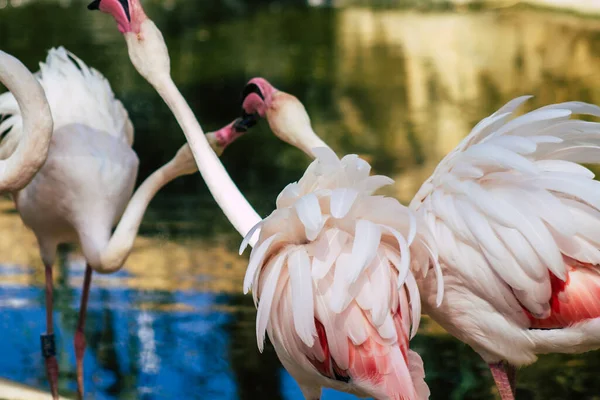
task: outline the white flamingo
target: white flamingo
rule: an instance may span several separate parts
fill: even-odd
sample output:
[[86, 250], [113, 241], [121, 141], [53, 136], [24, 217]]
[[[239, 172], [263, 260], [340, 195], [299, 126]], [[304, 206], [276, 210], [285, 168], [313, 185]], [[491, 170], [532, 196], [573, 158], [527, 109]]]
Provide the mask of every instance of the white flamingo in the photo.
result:
[[[159, 189], [177, 177], [195, 172], [197, 169], [187, 143], [180, 149], [172, 160], [150, 175], [132, 195], [138, 168], [138, 157], [131, 148], [134, 136], [133, 126], [122, 103], [115, 98], [108, 82], [99, 72], [87, 66], [78, 58], [62, 48], [50, 49], [46, 62], [41, 64], [37, 77], [47, 96], [54, 122], [54, 128], [47, 160], [39, 172], [26, 187], [14, 194], [15, 204], [25, 224], [32, 229], [38, 241], [41, 257], [45, 267], [47, 332], [42, 337], [42, 352], [45, 360], [53, 397], [57, 398], [58, 367], [55, 356], [52, 314], [52, 269], [58, 244], [70, 242], [80, 243], [87, 264], [85, 272], [80, 311], [75, 337], [75, 349], [77, 364], [78, 396], [83, 397], [83, 357], [85, 348], [84, 325], [92, 271], [111, 273], [120, 270], [131, 250], [146, 208]], [[0, 145], [0, 157], [4, 157], [14, 152], [15, 144], [24, 134], [22, 126], [23, 116], [17, 107], [14, 94], [6, 93], [0, 96], [0, 114], [12, 114], [0, 127], [0, 131], [9, 130]], [[208, 136], [215, 149], [219, 153], [242, 133], [232, 129], [232, 124]]]
[[[455, 336], [476, 350], [488, 364], [503, 399], [514, 399], [516, 367], [533, 363], [541, 352], [577, 353], [600, 348], [600, 240], [600, 183], [592, 179], [595, 174], [577, 163], [600, 163], [600, 123], [568, 119], [573, 114], [586, 114], [600, 117], [600, 108], [586, 103], [572, 102], [550, 105], [513, 119], [515, 110], [530, 97], [524, 96], [513, 100], [489, 117], [481, 121], [453, 152], [442, 161], [411, 202], [411, 207], [434, 236], [425, 236], [428, 245], [439, 253], [444, 279], [445, 297], [439, 306], [439, 280], [432, 275], [418, 274], [417, 278], [425, 312]], [[293, 130], [306, 136], [299, 128], [305, 115], [294, 97], [277, 90], [265, 80], [259, 78], [251, 80], [244, 90], [243, 113], [266, 117], [273, 132], [285, 140]], [[297, 110], [293, 116], [282, 112], [287, 103], [294, 103]], [[287, 140], [295, 145], [300, 136]], [[416, 263], [426, 261], [413, 254]]]
[[[16, 100], [14, 106], [23, 116], [22, 136], [11, 145], [15, 149], [10, 156], [0, 157], [0, 193], [12, 193], [20, 190], [27, 185], [42, 166], [47, 157], [53, 126], [49, 105], [42, 88], [30, 72], [19, 60], [0, 50], [0, 80], [13, 95]], [[0, 132], [2, 132], [4, 124], [0, 122]]]
[[[255, 299], [262, 297], [257, 324], [259, 347], [267, 329], [283, 364], [299, 382], [306, 397], [312, 400], [320, 397], [321, 387], [331, 387], [357, 394], [398, 399], [424, 399], [429, 394], [420, 357], [408, 350], [409, 330], [415, 333], [420, 319], [418, 292], [409, 265], [411, 252], [422, 254], [423, 264], [413, 266], [416, 272], [438, 258], [423, 244], [426, 231], [417, 233], [413, 215], [395, 200], [370, 195], [381, 186], [392, 182], [387, 177], [369, 177], [370, 166], [355, 156], [348, 156], [341, 160], [313, 133], [307, 113], [301, 103], [289, 103], [280, 112], [282, 127], [293, 127], [279, 133], [280, 137], [319, 159], [313, 163], [299, 183], [288, 186], [278, 199], [278, 209], [263, 222], [258, 246], [252, 253], [246, 279], [246, 289], [253, 285]], [[233, 225], [245, 238], [244, 244], [256, 242], [256, 231], [260, 218], [241, 194], [201, 134], [200, 126], [170, 77], [170, 62], [166, 46], [158, 28], [145, 15], [138, 0], [96, 0], [88, 7], [111, 13], [125, 37], [132, 64], [156, 89], [173, 112], [182, 128], [207, 186]], [[244, 128], [253, 123], [253, 115], [248, 115], [235, 125]], [[323, 263], [317, 273], [309, 267], [316, 259]], [[350, 212], [353, 205], [360, 210]], [[384, 207], [375, 211], [372, 206]]]

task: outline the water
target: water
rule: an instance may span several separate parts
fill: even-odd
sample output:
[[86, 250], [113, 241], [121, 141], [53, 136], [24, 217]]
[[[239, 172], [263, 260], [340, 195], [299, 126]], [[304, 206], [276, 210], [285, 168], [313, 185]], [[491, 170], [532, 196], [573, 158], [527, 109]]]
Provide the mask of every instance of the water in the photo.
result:
[[[390, 192], [406, 204], [437, 163], [482, 118], [513, 97], [528, 93], [536, 95], [528, 107], [576, 99], [600, 104], [600, 20], [519, 8], [465, 11], [352, 7], [338, 9], [310, 8], [296, 2], [186, 1], [145, 1], [146, 11], [163, 31], [170, 49], [174, 78], [207, 130], [217, 129], [236, 117], [241, 86], [253, 76], [263, 75], [280, 88], [296, 94], [306, 105], [316, 131], [341, 154], [355, 152], [372, 161], [376, 172], [390, 175], [398, 181]], [[240, 240], [212, 201], [202, 180], [197, 175], [175, 181], [152, 203], [125, 269], [114, 276], [94, 276], [87, 321], [86, 386], [89, 399], [301, 399], [297, 386], [282, 368], [269, 345], [261, 356], [257, 350], [254, 332], [255, 311], [251, 299], [240, 292], [247, 257], [235, 254]], [[50, 46], [63, 45], [106, 75], [125, 104], [136, 127], [135, 149], [141, 158], [140, 180], [172, 156], [184, 139], [166, 106], [131, 66], [121, 37], [109, 16], [88, 12], [83, 1], [0, 0], [0, 48], [20, 58], [34, 71]], [[39, 355], [39, 334], [44, 330], [43, 275], [35, 242], [6, 199], [0, 207], [0, 376], [47, 390], [44, 368]], [[309, 161], [303, 154], [277, 141], [264, 123], [228, 150], [222, 159], [233, 178], [263, 216], [272, 210], [276, 195], [286, 183], [298, 179]], [[494, 391], [490, 374], [478, 356], [425, 318], [420, 334], [411, 344], [423, 357], [432, 399], [493, 399]], [[600, 399], [600, 355], [590, 353], [578, 356], [550, 355], [520, 372], [519, 399]], [[76, 389], [73, 342], [84, 262], [76, 249], [64, 247], [56, 270], [56, 312], [62, 392], [69, 395]], [[352, 396], [326, 391], [324, 399], [346, 399]]]

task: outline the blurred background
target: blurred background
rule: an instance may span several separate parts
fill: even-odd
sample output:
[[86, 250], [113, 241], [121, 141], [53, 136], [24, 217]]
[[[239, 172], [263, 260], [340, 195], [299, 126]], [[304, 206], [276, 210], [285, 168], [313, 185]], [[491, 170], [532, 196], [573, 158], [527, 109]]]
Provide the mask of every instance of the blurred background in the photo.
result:
[[[600, 16], [600, 0], [542, 0], [522, 1], [346, 0], [223, 0], [144, 0], [146, 12], [162, 30], [170, 50], [173, 76], [207, 132], [219, 128], [238, 116], [241, 89], [247, 80], [260, 74], [277, 87], [294, 94], [306, 105], [315, 129], [339, 154], [356, 153], [371, 161], [375, 172], [395, 177], [397, 184], [386, 192], [407, 204], [438, 162], [466, 135], [474, 124], [512, 98], [524, 94], [536, 95], [524, 109], [561, 101], [578, 100], [600, 104]], [[261, 356], [255, 343], [255, 311], [251, 298], [240, 293], [248, 255], [237, 256], [240, 239], [211, 198], [199, 174], [173, 182], [152, 202], [126, 268], [112, 276], [94, 276], [86, 327], [88, 346], [85, 361], [87, 399], [302, 399], [298, 387], [280, 365], [270, 345]], [[185, 140], [172, 115], [156, 93], [131, 66], [123, 39], [110, 16], [87, 11], [85, 0], [0, 0], [0, 48], [19, 58], [34, 72], [50, 47], [62, 45], [103, 73], [127, 108], [137, 131], [134, 146], [141, 160], [139, 181], [170, 158]], [[23, 226], [9, 198], [0, 199], [0, 377], [47, 391], [45, 372], [39, 351], [39, 334], [44, 331], [43, 271], [33, 234]], [[264, 122], [227, 150], [222, 159], [233, 179], [263, 217], [273, 209], [276, 196], [287, 183], [299, 179], [310, 160], [301, 152], [277, 141]], [[479, 356], [424, 317], [419, 334], [410, 345], [423, 356], [432, 399], [494, 399], [496, 394], [489, 371]], [[600, 399], [600, 353], [590, 353], [578, 356], [551, 355], [520, 371], [519, 399]], [[73, 342], [84, 264], [78, 249], [63, 247], [55, 271], [55, 304], [62, 392], [68, 396], [76, 390]], [[324, 399], [350, 399], [348, 395], [325, 391]]]

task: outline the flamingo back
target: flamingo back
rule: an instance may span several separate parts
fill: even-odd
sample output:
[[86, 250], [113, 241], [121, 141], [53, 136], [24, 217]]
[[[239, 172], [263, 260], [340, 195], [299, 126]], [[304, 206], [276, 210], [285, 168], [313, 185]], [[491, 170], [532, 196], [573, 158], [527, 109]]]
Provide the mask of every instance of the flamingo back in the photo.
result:
[[[261, 229], [259, 239], [251, 254], [244, 282], [245, 293], [251, 288], [258, 309], [256, 327], [258, 346], [262, 352], [266, 330], [283, 364], [302, 386], [330, 387], [360, 395], [396, 399], [423, 399], [429, 396], [420, 357], [408, 348], [409, 340], [417, 331], [421, 313], [419, 293], [413, 273], [426, 274], [431, 265], [437, 265], [437, 257], [425, 244], [428, 232], [419, 227], [413, 213], [394, 199], [371, 195], [381, 187], [394, 182], [386, 176], [370, 176], [370, 165], [355, 155], [349, 155], [340, 160], [329, 148], [318, 148], [313, 150], [317, 157], [300, 180], [287, 186], [278, 197], [276, 210], [256, 227]], [[422, 263], [411, 263], [412, 253], [425, 255], [414, 259]], [[245, 239], [246, 244], [255, 231], [251, 231]]]
[[600, 251], [600, 183], [583, 163], [600, 163], [600, 122], [571, 119], [572, 115], [579, 114], [600, 117], [600, 107], [580, 102], [567, 102], [545, 106], [519, 116], [515, 112], [531, 96], [522, 96], [511, 101], [476, 125], [468, 136], [439, 165], [432, 176], [425, 182], [411, 203], [431, 229], [442, 265], [463, 280], [464, 287], [493, 304], [498, 311], [510, 316], [516, 325], [527, 328], [564, 328], [589, 319], [600, 317]]
[[[45, 62], [40, 63], [40, 69], [35, 75], [44, 90], [51, 109], [55, 130], [67, 125], [78, 124], [85, 125], [118, 138], [130, 146], [133, 144], [134, 130], [126, 110], [121, 102], [116, 99], [109, 83], [100, 72], [87, 66], [83, 61], [62, 47], [50, 49]], [[0, 159], [8, 158], [15, 150], [22, 134], [22, 119], [18, 105], [13, 95], [9, 92], [0, 95], [0, 114], [6, 117], [0, 124], [0, 134], [3, 138], [0, 142]]]

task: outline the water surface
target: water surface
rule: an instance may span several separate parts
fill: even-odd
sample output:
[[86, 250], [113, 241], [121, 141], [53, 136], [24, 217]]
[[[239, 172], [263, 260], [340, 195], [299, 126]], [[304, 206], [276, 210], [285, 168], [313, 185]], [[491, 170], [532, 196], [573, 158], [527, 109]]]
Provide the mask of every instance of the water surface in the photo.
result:
[[[600, 104], [600, 20], [519, 8], [470, 11], [354, 7], [340, 8], [311, 8], [297, 2], [183, 1], [144, 1], [148, 13], [162, 30], [170, 48], [173, 76], [207, 131], [219, 128], [237, 116], [240, 89], [252, 76], [263, 75], [281, 89], [294, 93], [307, 105], [315, 130], [341, 154], [358, 153], [373, 163], [375, 172], [390, 175], [398, 182], [388, 193], [407, 203], [441, 158], [480, 120], [516, 95], [533, 94], [528, 109], [553, 102], [579, 100]], [[95, 276], [87, 320], [86, 387], [90, 399], [302, 399], [296, 384], [281, 367], [270, 345], [259, 355], [254, 334], [255, 311], [251, 299], [240, 292], [247, 256], [237, 257], [238, 236], [215, 205], [198, 174], [170, 184], [151, 205], [126, 268], [113, 276]], [[109, 16], [88, 12], [81, 1], [0, 0], [0, 48], [20, 58], [34, 71], [49, 47], [63, 45], [106, 75], [128, 109], [136, 129], [135, 149], [141, 158], [140, 180], [169, 159], [184, 141], [174, 119], [156, 93], [131, 67], [123, 40]], [[43, 275], [34, 237], [22, 225], [8, 199], [0, 205], [0, 376], [40, 388], [48, 388], [39, 352], [39, 335], [44, 329]], [[272, 210], [276, 196], [286, 183], [298, 179], [309, 161], [303, 154], [277, 141], [264, 123], [229, 149], [222, 158], [232, 177], [263, 216]], [[426, 319], [412, 345], [423, 356], [432, 399], [493, 399], [495, 394], [487, 367], [471, 349], [456, 341]], [[600, 399], [600, 355], [590, 353], [578, 356], [551, 355], [520, 372], [519, 399]], [[75, 362], [72, 348], [84, 263], [77, 249], [64, 246], [56, 270], [56, 317], [62, 392], [72, 394], [75, 389]], [[327, 391], [323, 399], [346, 399], [352, 396]]]

